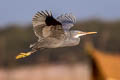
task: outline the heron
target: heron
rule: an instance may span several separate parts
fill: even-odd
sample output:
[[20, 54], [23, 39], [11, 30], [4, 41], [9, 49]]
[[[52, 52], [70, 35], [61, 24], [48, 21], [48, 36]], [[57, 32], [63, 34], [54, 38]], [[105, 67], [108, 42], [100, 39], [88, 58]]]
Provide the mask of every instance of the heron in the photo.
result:
[[86, 35], [90, 34], [94, 34], [98, 32], [85, 32], [78, 30], [71, 30], [71, 29], [74, 25], [76, 22], [76, 18], [71, 13], [67, 14], [68, 13], [64, 14], [63, 14], [59, 16], [56, 18], [54, 18], [52, 12], [50, 11], [44, 10], [46, 11], [39, 11], [34, 15], [32, 19], [33, 29], [35, 34], [38, 38], [38, 41], [31, 45], [30, 44], [31, 51], [25, 53], [21, 53], [15, 57], [17, 58], [15, 59], [18, 59], [26, 57], [39, 50], [49, 48], [57, 48], [61, 47], [74, 46], [78, 45], [80, 42], [80, 37]]

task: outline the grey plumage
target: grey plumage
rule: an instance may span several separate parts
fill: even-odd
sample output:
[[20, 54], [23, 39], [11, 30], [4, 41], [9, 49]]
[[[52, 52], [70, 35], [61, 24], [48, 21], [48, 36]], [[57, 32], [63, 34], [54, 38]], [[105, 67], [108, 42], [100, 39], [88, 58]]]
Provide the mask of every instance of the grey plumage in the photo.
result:
[[38, 38], [38, 42], [37, 42], [34, 44], [30, 46], [33, 50], [37, 50], [41, 48], [54, 48], [61, 47], [70, 46], [74, 46], [79, 44], [80, 40], [79, 36], [86, 35], [86, 33], [78, 30], [70, 30], [72, 26], [73, 27], [76, 21], [76, 18], [71, 14], [67, 14], [61, 15], [59, 16], [55, 19], [52, 14], [51, 11], [40, 11], [42, 12], [37, 12], [34, 16], [32, 20], [33, 27], [35, 34]]
[[33, 28], [35, 34], [38, 38], [38, 41], [35, 43], [31, 45], [30, 44], [30, 48], [32, 48], [32, 51], [25, 53], [20, 53], [17, 57], [16, 55], [16, 59], [23, 58], [30, 55], [38, 50], [46, 48], [55, 48], [69, 46], [75, 46], [79, 44], [80, 40], [80, 36], [86, 35], [89, 34], [94, 34], [97, 32], [84, 32], [77, 30], [70, 30], [74, 25], [76, 21], [76, 18], [71, 14], [67, 14], [61, 15], [59, 16], [55, 19], [52, 14], [51, 11], [40, 11], [42, 12], [38, 12], [34, 15], [32, 20]]
[[72, 14], [65, 14], [60, 16], [59, 17], [58, 15], [57, 20], [62, 23], [62, 26], [64, 30], [68, 30], [72, 27], [73, 27], [76, 21], [75, 15], [74, 17]]
[[45, 11], [43, 12], [42, 10], [41, 12], [37, 12], [33, 18], [32, 23], [33, 23], [33, 27], [35, 34], [38, 38], [38, 42], [30, 46], [32, 49], [38, 49], [43, 47], [46, 48], [54, 48], [60, 46], [63, 42], [65, 38], [64, 29], [62, 28], [62, 24], [53, 17], [51, 12]]

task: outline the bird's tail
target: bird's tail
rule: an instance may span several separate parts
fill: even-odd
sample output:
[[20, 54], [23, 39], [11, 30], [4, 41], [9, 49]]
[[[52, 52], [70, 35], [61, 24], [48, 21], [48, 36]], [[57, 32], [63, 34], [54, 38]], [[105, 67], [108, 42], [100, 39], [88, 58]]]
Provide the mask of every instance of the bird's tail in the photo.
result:
[[31, 55], [33, 53], [37, 51], [35, 50], [30, 51], [25, 53], [21, 53], [15, 57], [17, 58], [15, 59], [18, 59], [26, 57]]

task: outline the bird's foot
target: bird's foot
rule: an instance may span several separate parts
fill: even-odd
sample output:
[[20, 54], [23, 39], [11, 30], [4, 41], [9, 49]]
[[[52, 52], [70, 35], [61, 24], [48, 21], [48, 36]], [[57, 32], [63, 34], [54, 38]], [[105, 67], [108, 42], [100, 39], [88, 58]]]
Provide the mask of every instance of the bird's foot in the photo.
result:
[[30, 53], [32, 52], [29, 52], [25, 53], [21, 53], [15, 57], [17, 58], [15, 59], [18, 59], [26, 57], [32, 54]]

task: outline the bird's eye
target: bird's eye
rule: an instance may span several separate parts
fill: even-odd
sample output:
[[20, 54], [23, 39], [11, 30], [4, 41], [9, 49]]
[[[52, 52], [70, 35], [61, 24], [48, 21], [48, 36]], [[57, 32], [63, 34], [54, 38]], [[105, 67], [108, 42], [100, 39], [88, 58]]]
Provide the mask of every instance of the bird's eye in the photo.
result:
[[81, 32], [78, 32], [78, 34], [81, 34]]

